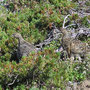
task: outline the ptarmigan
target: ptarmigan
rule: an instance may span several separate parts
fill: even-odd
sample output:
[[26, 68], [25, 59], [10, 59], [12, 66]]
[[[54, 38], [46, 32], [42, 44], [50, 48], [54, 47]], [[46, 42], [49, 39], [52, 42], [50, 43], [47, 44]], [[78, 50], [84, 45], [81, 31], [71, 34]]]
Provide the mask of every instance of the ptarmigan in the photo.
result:
[[34, 51], [37, 52], [37, 50], [35, 46], [24, 40], [22, 36], [20, 36], [22, 35], [18, 33], [14, 33], [12, 36], [15, 38], [19, 39], [18, 40], [17, 54], [18, 59], [21, 59], [23, 55], [24, 56], [28, 56], [30, 53], [30, 52]]
[[84, 56], [90, 52], [90, 47], [89, 49], [87, 44], [82, 42], [79, 40], [71, 38], [69, 32], [68, 34], [67, 30], [62, 28], [60, 31], [61, 31], [63, 35], [62, 40], [62, 44], [63, 48], [67, 51], [69, 57], [72, 57], [74, 60], [74, 57], [78, 57], [79, 60], [81, 60], [81, 56]]

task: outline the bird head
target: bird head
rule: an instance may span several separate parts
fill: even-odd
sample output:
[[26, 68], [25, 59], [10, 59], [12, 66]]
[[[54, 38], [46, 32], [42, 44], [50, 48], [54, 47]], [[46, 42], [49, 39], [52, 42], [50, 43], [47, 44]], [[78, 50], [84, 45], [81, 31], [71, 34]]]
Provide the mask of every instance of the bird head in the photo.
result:
[[22, 38], [21, 34], [19, 33], [15, 33], [11, 35], [13, 36], [12, 37], [19, 39]]

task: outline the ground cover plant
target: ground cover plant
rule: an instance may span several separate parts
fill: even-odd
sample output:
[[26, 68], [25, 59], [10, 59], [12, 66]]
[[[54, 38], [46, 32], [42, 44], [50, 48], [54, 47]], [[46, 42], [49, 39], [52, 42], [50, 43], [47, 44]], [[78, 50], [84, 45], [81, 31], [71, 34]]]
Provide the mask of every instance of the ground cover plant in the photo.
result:
[[[38, 52], [39, 53], [32, 52], [28, 57], [24, 57], [18, 62], [16, 56], [14, 56], [17, 49], [17, 43], [18, 43], [17, 39], [13, 38], [12, 34], [16, 32], [20, 33], [25, 40], [35, 45], [40, 43], [41, 42], [46, 39], [48, 34], [51, 30], [50, 26], [53, 21], [57, 27], [62, 27], [64, 19], [64, 18], [68, 13], [69, 15], [69, 10], [73, 8], [77, 10], [79, 7], [75, 1], [75, 0], [70, 1], [68, 0], [19, 0], [15, 0], [15, 2], [6, 0], [4, 2], [0, 4], [0, 89], [4, 89], [11, 90], [9, 89], [18, 90], [23, 90], [27, 89], [32, 90], [36, 90], [43, 89], [41, 90], [54, 89], [58, 89], [65, 90], [66, 87], [68, 82], [79, 82], [89, 77], [90, 73], [89, 71], [90, 67], [89, 68], [90, 62], [90, 56], [88, 60], [83, 60], [85, 61], [81, 63], [75, 62], [72, 63], [74, 64], [70, 64], [70, 60], [64, 61], [66, 60], [61, 60], [60, 57], [61, 52], [56, 53], [55, 51], [60, 45], [60, 39], [57, 43], [57, 41], [53, 41], [48, 45], [43, 47], [43, 50]], [[70, 18], [71, 21], [75, 20], [80, 26], [84, 26], [88, 28], [90, 27], [89, 23], [88, 22], [90, 16], [80, 17], [77, 13], [71, 15]], [[86, 42], [90, 44], [90, 36], [86, 39], [79, 38], [83, 41], [81, 42]]]

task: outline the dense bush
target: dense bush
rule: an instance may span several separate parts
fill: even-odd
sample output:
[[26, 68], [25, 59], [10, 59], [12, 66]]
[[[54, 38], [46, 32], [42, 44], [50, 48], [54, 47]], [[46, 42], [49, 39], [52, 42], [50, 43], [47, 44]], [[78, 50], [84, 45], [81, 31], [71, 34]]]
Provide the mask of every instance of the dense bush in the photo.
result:
[[[30, 57], [23, 57], [20, 63], [15, 63], [17, 62], [12, 60], [12, 63], [10, 60], [13, 53], [17, 48], [17, 40], [13, 38], [12, 39], [12, 34], [16, 32], [20, 32], [24, 39], [33, 44], [41, 42], [46, 38], [47, 34], [50, 30], [49, 25], [51, 22], [55, 22], [55, 24], [59, 27], [61, 27], [64, 19], [63, 15], [67, 15], [69, 11], [70, 8], [76, 8], [77, 5], [68, 0], [29, 0], [31, 1], [25, 0], [14, 0], [17, 2], [13, 3], [14, 2], [8, 2], [9, 4], [9, 8], [8, 10], [2, 6], [1, 5], [0, 14], [0, 50], [1, 48], [0, 55], [0, 83], [1, 87], [0, 88], [8, 88], [7, 90], [14, 87], [15, 90], [22, 90], [28, 88], [32, 88], [29, 90], [38, 90], [38, 88], [40, 88], [45, 89], [54, 87], [55, 88], [60, 88], [65, 89], [65, 85], [66, 86], [68, 81], [80, 81], [84, 79], [85, 79], [86, 73], [87, 72], [88, 72], [87, 68], [86, 68], [88, 64], [86, 62], [84, 63], [78, 63], [74, 62], [71, 66], [69, 59], [67, 62], [63, 61], [60, 61], [60, 53], [56, 53], [54, 52], [57, 47], [53, 40], [49, 47], [47, 45], [42, 52], [38, 52], [37, 55], [34, 53], [32, 53], [28, 56]], [[87, 22], [87, 17], [82, 18], [84, 19], [79, 18], [79, 16], [77, 17], [77, 15], [73, 15], [73, 17], [71, 17], [71, 21], [74, 18], [77, 22], [77, 18], [78, 18], [82, 20], [82, 24], [88, 27], [89, 27], [89, 24]], [[15, 10], [15, 3], [20, 3], [18, 4], [20, 5], [17, 4], [17, 10]]]

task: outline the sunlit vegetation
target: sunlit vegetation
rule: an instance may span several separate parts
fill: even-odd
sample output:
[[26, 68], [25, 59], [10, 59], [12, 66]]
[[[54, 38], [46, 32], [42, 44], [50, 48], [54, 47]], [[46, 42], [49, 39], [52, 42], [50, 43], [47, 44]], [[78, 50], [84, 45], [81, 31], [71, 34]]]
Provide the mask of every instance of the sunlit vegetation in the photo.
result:
[[[56, 22], [54, 23], [58, 26], [56, 27], [61, 27], [63, 22], [64, 18], [63, 16], [68, 14], [70, 8], [77, 8], [77, 6], [74, 1], [76, 0], [69, 1], [71, 0], [14, 0], [17, 2], [13, 3], [14, 2], [7, 2], [9, 3], [9, 7], [8, 9], [2, 6], [0, 8], [0, 55], [0, 90], [3, 88], [8, 90], [11, 88], [15, 88], [12, 90], [24, 90], [28, 89], [33, 90], [39, 90], [39, 89], [43, 90], [47, 90], [47, 88], [51, 88], [53, 87], [56, 89], [60, 89], [64, 90], [67, 85], [67, 82], [70, 81], [72, 82], [77, 81], [81, 81], [85, 79], [90, 73], [88, 71], [89, 68], [87, 63], [90, 60], [84, 60], [87, 62], [82, 63], [80, 63], [74, 62], [71, 66], [70, 61], [71, 60], [64, 61], [60, 60], [60, 51], [59, 53], [55, 53], [55, 51], [57, 48], [57, 46], [53, 40], [49, 46], [45, 46], [42, 52], [41, 51], [37, 53], [37, 54], [33, 52], [27, 57], [23, 57], [21, 61], [18, 63], [17, 64], [17, 59], [14, 60], [14, 57], [11, 61], [12, 54], [17, 48], [17, 40], [12, 37], [12, 34], [16, 32], [20, 33], [26, 41], [27, 41], [33, 44], [41, 42], [46, 39], [47, 34], [50, 30], [49, 24], [52, 22]], [[80, 17], [76, 14], [75, 14], [69, 19], [73, 20], [74, 19], [77, 21], [78, 18], [80, 20], [82, 25], [84, 25], [88, 27], [90, 27], [89, 23], [87, 22], [87, 18], [89, 17], [79, 18]], [[90, 38], [89, 38], [85, 41], [89, 43], [90, 42]], [[17, 7], [15, 9], [15, 3], [17, 4]], [[7, 0], [4, 1], [5, 4]]]

